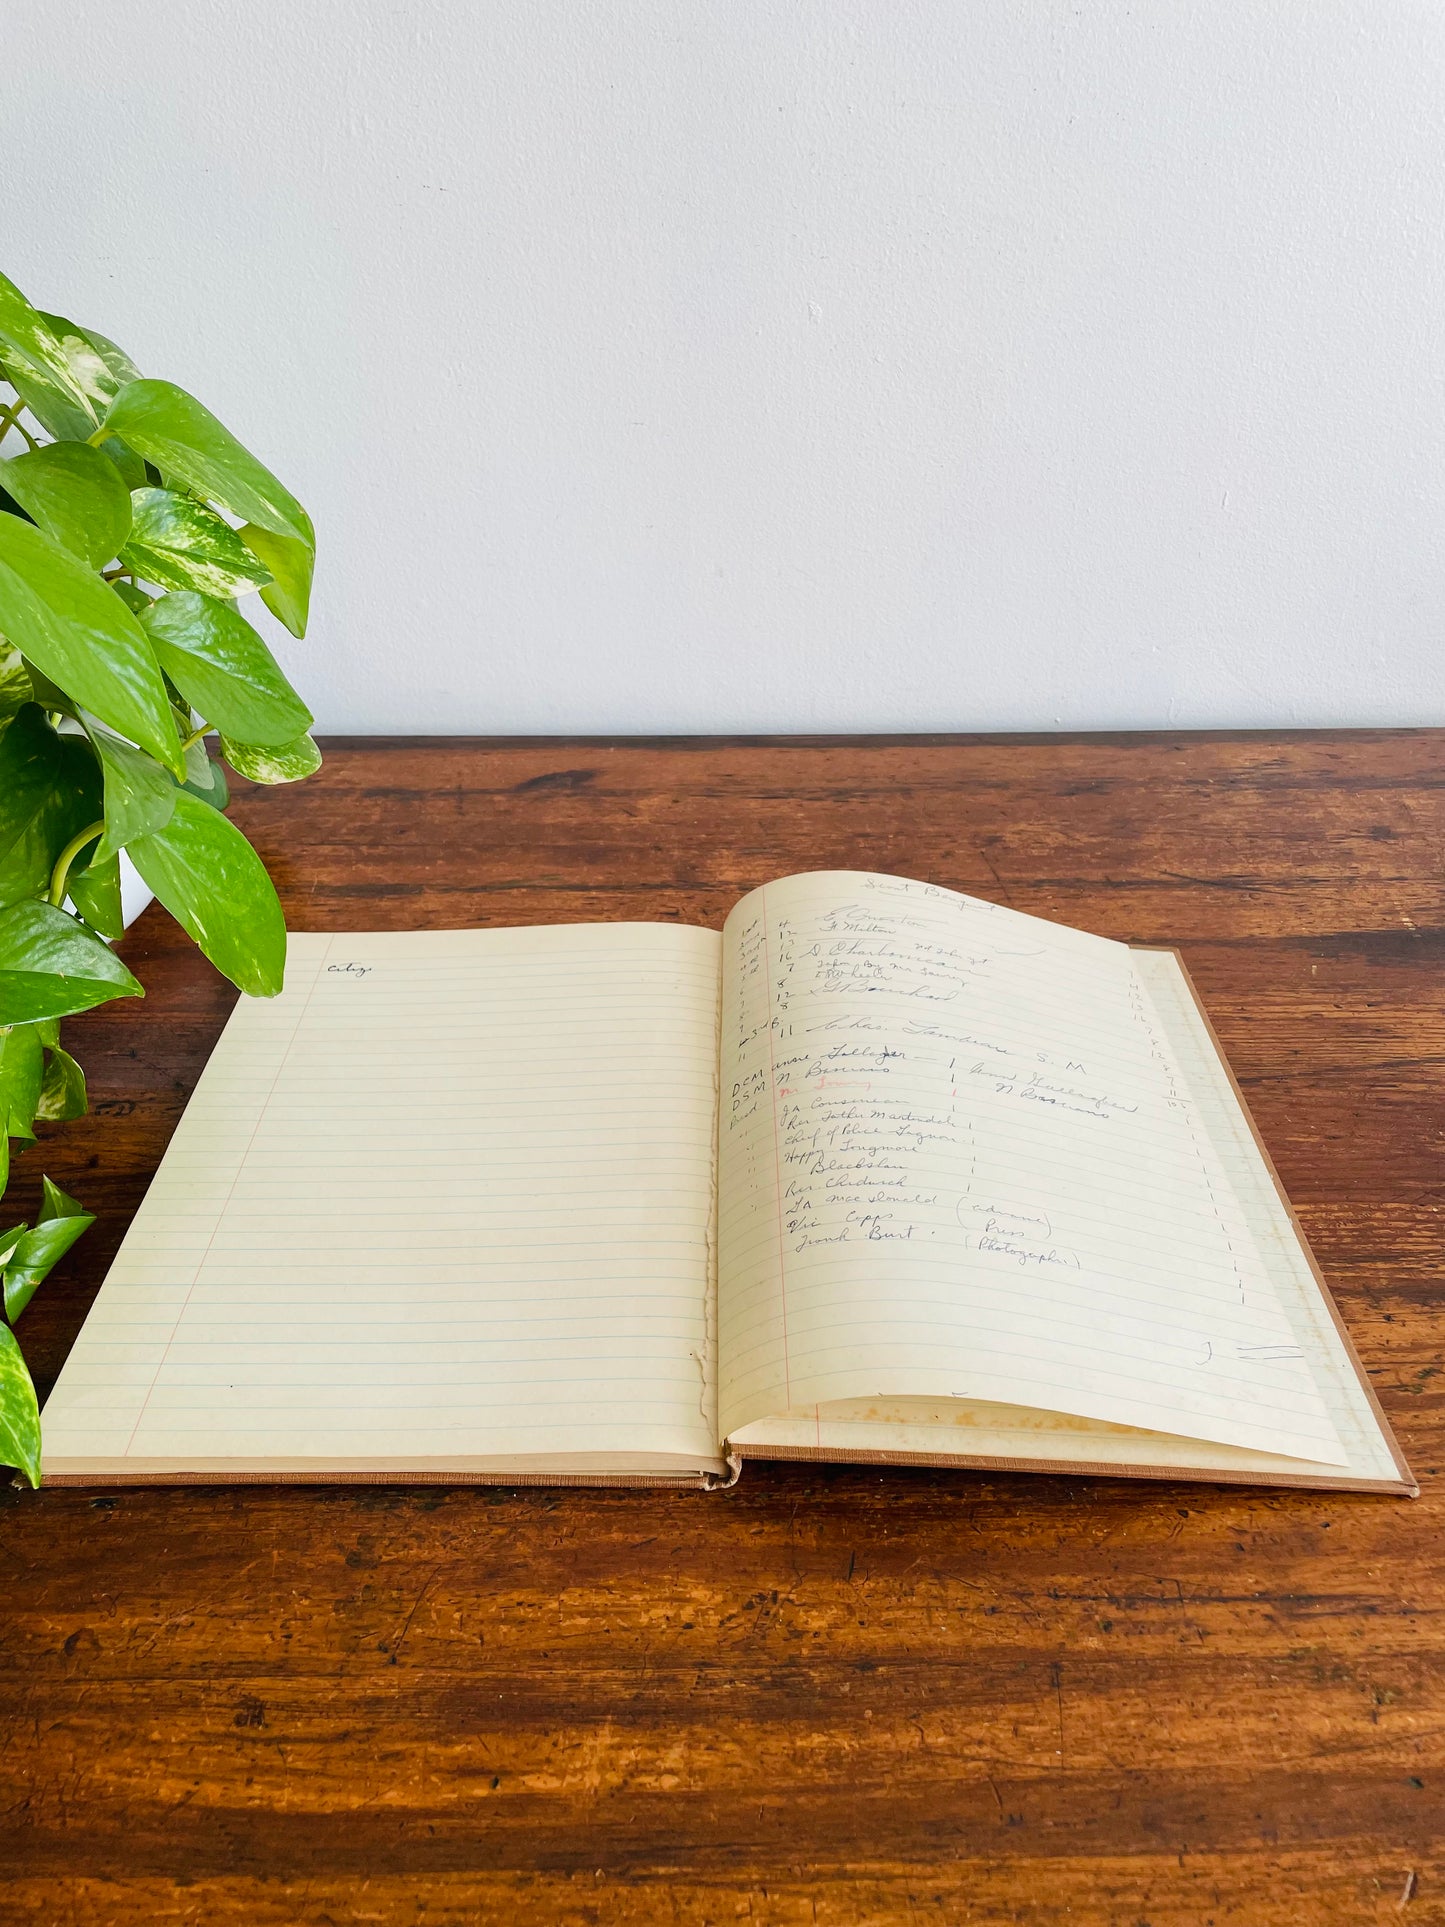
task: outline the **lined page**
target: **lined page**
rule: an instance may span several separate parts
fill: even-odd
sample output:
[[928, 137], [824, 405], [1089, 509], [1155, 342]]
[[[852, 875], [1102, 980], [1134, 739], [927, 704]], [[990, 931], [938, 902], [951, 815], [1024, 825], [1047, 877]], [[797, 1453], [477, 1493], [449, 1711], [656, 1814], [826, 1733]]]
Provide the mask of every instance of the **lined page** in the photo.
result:
[[753, 893], [736, 907], [724, 931], [720, 1140], [720, 1418], [726, 1436], [763, 1418], [839, 1400], [946, 1396], [1047, 1409], [1336, 1465], [1345, 1457], [1259, 1249], [1127, 947], [918, 882], [837, 871], [790, 878]]
[[718, 1465], [713, 1326], [715, 1099], [719, 942], [716, 932], [667, 925], [623, 924], [513, 930], [292, 936], [284, 994], [268, 1003], [243, 999], [226, 1029], [44, 1413], [45, 1471], [291, 1468], [650, 1470]]

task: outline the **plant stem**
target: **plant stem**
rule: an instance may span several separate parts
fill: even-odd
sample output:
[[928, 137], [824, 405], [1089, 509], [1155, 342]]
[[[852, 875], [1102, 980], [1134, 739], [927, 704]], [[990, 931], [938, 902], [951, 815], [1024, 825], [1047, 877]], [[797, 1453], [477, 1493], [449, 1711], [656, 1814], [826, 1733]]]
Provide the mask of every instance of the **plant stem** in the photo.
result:
[[181, 747], [183, 754], [203, 739], [213, 726], [210, 722], [203, 722], [182, 741]]
[[52, 875], [48, 901], [57, 908], [63, 905], [69, 871], [75, 858], [86, 845], [96, 839], [103, 833], [105, 826], [103, 819], [86, 827], [70, 840], [58, 857]]
[[8, 405], [0, 416], [0, 441], [2, 441], [12, 427], [17, 429], [33, 451], [38, 445], [35, 439], [18, 419], [25, 406], [23, 398], [17, 395], [14, 401]]

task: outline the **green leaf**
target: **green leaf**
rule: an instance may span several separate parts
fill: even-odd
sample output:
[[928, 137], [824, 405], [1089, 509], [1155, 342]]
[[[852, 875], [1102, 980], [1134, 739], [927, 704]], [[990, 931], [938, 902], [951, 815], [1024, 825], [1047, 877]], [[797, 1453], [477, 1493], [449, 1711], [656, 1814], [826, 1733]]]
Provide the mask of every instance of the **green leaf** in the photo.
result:
[[87, 1089], [83, 1070], [73, 1057], [55, 1044], [48, 1051], [35, 1117], [49, 1121], [66, 1121], [85, 1115], [87, 1108]]
[[0, 912], [0, 1024], [30, 1025], [44, 1019], [69, 1015], [117, 997], [144, 995], [142, 987], [106, 943], [86, 932], [76, 920], [51, 904], [29, 901]]
[[7, 1263], [24, 1232], [28, 1229], [28, 1225], [24, 1222], [0, 1235], [0, 1269]]
[[266, 784], [276, 784], [300, 780], [315, 772], [322, 764], [321, 753], [310, 736], [303, 734], [288, 743], [276, 746], [263, 746], [235, 742], [223, 735], [221, 739], [222, 753], [235, 771], [251, 780]]
[[40, 1100], [43, 1077], [43, 1048], [35, 1027], [17, 1025], [0, 1032], [0, 1127], [8, 1135], [33, 1141], [32, 1123]]
[[90, 1217], [85, 1207], [53, 1183], [46, 1175], [42, 1177], [42, 1203], [40, 1215], [41, 1222], [59, 1218]]
[[[87, 442], [119, 387], [139, 374], [122, 351], [104, 337], [60, 317], [42, 312], [41, 318], [54, 337], [70, 375], [72, 390], [56, 374], [22, 364], [13, 352], [5, 356], [12, 384], [48, 433], [62, 440], [80, 443]], [[112, 436], [102, 444], [105, 453], [120, 472], [128, 488], [143, 485], [146, 479], [141, 459]], [[79, 401], [72, 389], [80, 390]]]
[[121, 349], [102, 335], [83, 328], [63, 317], [42, 311], [42, 316], [60, 347], [71, 375], [99, 420], [124, 384], [139, 377], [139, 371]]
[[79, 721], [80, 710], [78, 704], [54, 683], [32, 662], [26, 661], [22, 654], [21, 662], [32, 690], [33, 698], [44, 710], [59, 713]]
[[306, 631], [314, 565], [314, 547], [289, 536], [278, 535], [254, 524], [247, 524], [240, 531], [241, 538], [271, 572], [272, 582], [260, 590], [263, 602], [294, 636], [303, 637]]
[[285, 922], [278, 899], [261, 860], [238, 829], [224, 816], [183, 790], [177, 794], [174, 813], [166, 828], [131, 844], [128, 852], [139, 874], [216, 967], [248, 994], [271, 997], [282, 988], [286, 947]]
[[131, 526], [131, 500], [116, 468], [100, 451], [83, 442], [57, 442], [13, 458], [0, 471], [5, 487], [44, 532], [95, 570], [117, 556]]
[[225, 810], [230, 802], [229, 787], [222, 763], [209, 758], [203, 742], [197, 742], [186, 753], [188, 779], [181, 787], [185, 793], [192, 795], [216, 809]]
[[117, 941], [125, 932], [119, 860], [118, 855], [98, 863], [92, 858], [84, 868], [71, 867], [67, 881], [67, 893], [70, 901], [90, 926], [107, 938]]
[[221, 598], [247, 593], [270, 581], [270, 575], [227, 522], [196, 499], [164, 488], [140, 488], [131, 493], [132, 525], [129, 538], [119, 554], [145, 580], [169, 589], [198, 590]]
[[110, 587], [120, 598], [128, 609], [139, 617], [144, 616], [154, 604], [156, 598], [127, 580], [117, 579], [111, 582]]
[[105, 335], [92, 328], [81, 328], [69, 323], [95, 349], [115, 379], [117, 390], [128, 383], [141, 378], [141, 371], [127, 353]]
[[12, 515], [0, 515], [0, 631], [45, 675], [125, 737], [143, 746], [180, 777], [181, 756], [160, 671], [140, 623], [102, 580], [40, 530]]
[[96, 424], [89, 409], [78, 405], [48, 376], [10, 356], [0, 371], [16, 390], [30, 412], [49, 434], [61, 440], [83, 443], [95, 430]]
[[246, 742], [282, 745], [309, 727], [313, 716], [287, 680], [264, 640], [231, 603], [201, 594], [176, 593], [159, 599], [142, 623], [161, 666], [195, 709], [224, 733]]
[[173, 781], [150, 756], [92, 722], [86, 727], [100, 759], [103, 778], [105, 833], [92, 856], [90, 867], [110, 861], [130, 841], [164, 827], [172, 812], [176, 791]]
[[57, 857], [71, 838], [100, 815], [99, 771], [82, 738], [58, 735], [37, 704], [29, 703], [0, 732], [0, 905], [44, 893]]
[[50, 388], [91, 418], [91, 429], [95, 426], [87, 396], [72, 373], [63, 348], [46, 319], [8, 278], [0, 273], [0, 354], [9, 370], [19, 369], [38, 377]]
[[151, 485], [152, 477], [143, 460], [115, 436], [108, 436], [98, 444], [100, 451], [114, 466], [128, 492]]
[[123, 387], [108, 411], [105, 425], [139, 453], [190, 488], [234, 514], [276, 534], [291, 536], [314, 551], [314, 533], [309, 516], [287, 489], [201, 403], [171, 382], [143, 377]]
[[40, 1419], [35, 1391], [17, 1341], [7, 1326], [0, 1326], [0, 1462], [19, 1467], [33, 1488], [40, 1484]]
[[23, 1231], [4, 1267], [3, 1280], [5, 1314], [12, 1323], [19, 1317], [50, 1270], [95, 1221], [93, 1216], [50, 1184], [48, 1178], [45, 1182], [48, 1194], [62, 1201], [66, 1209], [52, 1214], [47, 1209], [38, 1225]]
[[0, 720], [6, 720], [14, 715], [27, 703], [33, 700], [33, 690], [24, 661], [18, 649], [9, 646], [0, 638]]

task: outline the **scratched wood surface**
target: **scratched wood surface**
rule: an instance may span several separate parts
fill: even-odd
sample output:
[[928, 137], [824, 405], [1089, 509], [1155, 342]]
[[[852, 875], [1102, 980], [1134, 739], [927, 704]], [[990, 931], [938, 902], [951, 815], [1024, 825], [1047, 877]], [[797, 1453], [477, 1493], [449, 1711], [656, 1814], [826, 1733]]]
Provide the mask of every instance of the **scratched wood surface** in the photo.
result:
[[[1445, 1175], [1445, 732], [1300, 735], [618, 743], [336, 742], [313, 783], [239, 796], [235, 813], [271, 864], [295, 929], [414, 927], [633, 917], [719, 921], [740, 892], [790, 869], [849, 865], [922, 876], [1117, 937], [1181, 945], [1424, 1491], [1413, 1501], [1067, 1479], [755, 1466], [724, 1496], [468, 1489], [5, 1491], [0, 1509], [0, 1917], [7, 1922], [275, 1927], [348, 1922], [847, 1923], [1068, 1921], [1082, 1927], [1445, 1921], [1445, 1544], [1441, 1244]], [[153, 907], [124, 946], [150, 994], [68, 1026], [97, 1100], [92, 1118], [48, 1131], [7, 1202], [28, 1211], [44, 1167], [103, 1219], [27, 1312], [22, 1332], [41, 1381], [53, 1379], [226, 1015], [233, 995]]]

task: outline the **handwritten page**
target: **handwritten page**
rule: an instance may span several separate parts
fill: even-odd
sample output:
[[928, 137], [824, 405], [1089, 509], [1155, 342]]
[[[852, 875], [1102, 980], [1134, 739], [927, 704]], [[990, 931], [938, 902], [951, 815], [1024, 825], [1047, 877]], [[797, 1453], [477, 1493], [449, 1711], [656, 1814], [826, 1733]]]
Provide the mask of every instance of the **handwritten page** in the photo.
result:
[[285, 992], [270, 1003], [241, 1000], [44, 1412], [45, 1470], [434, 1469], [677, 1470], [718, 1466], [713, 1308], [717, 933], [668, 925], [624, 924], [487, 931], [291, 937]]
[[1277, 1296], [1318, 1384], [1345, 1455], [1346, 1479], [1334, 1464], [1133, 1428], [1045, 1409], [961, 1399], [836, 1400], [809, 1413], [764, 1419], [730, 1432], [731, 1446], [763, 1455], [821, 1452], [839, 1458], [919, 1458], [965, 1463], [1129, 1470], [1141, 1476], [1203, 1475], [1271, 1483], [1307, 1479], [1334, 1487], [1350, 1484], [1373, 1490], [1411, 1491], [1414, 1481], [1398, 1458], [1280, 1191], [1175, 953], [1134, 949], [1130, 954], [1193, 1102], [1245, 1214], [1256, 1246], [1266, 1256]]
[[720, 1421], [727, 1436], [771, 1415], [810, 1413], [833, 1401], [955, 1398], [1027, 1407], [1337, 1465], [1345, 1456], [1254, 1237], [1128, 947], [917, 882], [836, 871], [783, 879], [745, 897], [725, 925], [720, 1077]]

